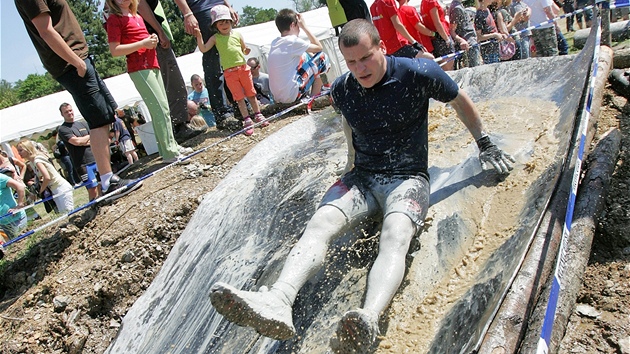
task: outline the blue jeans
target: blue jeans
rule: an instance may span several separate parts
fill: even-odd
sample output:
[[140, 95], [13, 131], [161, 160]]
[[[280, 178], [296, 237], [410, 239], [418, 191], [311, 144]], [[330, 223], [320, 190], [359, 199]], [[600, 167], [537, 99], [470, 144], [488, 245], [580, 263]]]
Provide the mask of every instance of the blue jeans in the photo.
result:
[[[204, 72], [205, 85], [208, 91], [210, 102], [215, 118], [221, 119], [222, 115], [232, 110], [224, 102], [224, 89], [228, 100], [231, 100], [231, 94], [224, 84], [222, 77], [222, 72], [219, 54], [215, 46], [210, 50], [204, 53], [202, 59], [202, 65]], [[199, 25], [204, 43], [216, 32], [211, 26], [212, 21], [209, 9], [209, 11], [194, 13]]]
[[81, 182], [80, 178], [77, 174], [72, 163], [70, 156], [66, 155], [61, 157], [60, 160], [68, 176], [68, 182], [69, 182], [73, 185], [74, 185]]
[[517, 51], [513, 59], [515, 60], [522, 59], [526, 59], [530, 57], [530, 36], [525, 36], [527, 37], [522, 37], [516, 41], [517, 43]]
[[484, 64], [488, 64], [497, 63], [500, 61], [500, 58], [498, 53], [487, 53], [482, 55]]

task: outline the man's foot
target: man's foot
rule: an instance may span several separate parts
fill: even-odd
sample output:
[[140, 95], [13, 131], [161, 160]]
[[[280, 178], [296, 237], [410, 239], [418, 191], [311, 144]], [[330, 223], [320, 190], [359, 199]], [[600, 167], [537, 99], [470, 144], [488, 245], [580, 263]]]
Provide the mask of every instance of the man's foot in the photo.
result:
[[181, 143], [190, 139], [204, 132], [206, 129], [197, 129], [193, 128], [188, 124], [183, 123], [179, 123], [173, 127], [173, 131], [175, 139], [177, 143]]
[[239, 130], [243, 127], [241, 121], [237, 120], [232, 113], [225, 113], [219, 116], [215, 116], [217, 129], [224, 130]]
[[[110, 194], [108, 193], [117, 192], [109, 196], [104, 199], [104, 201], [110, 202], [122, 197], [141, 187], [143, 182], [136, 179], [134, 180], [122, 179], [117, 175], [113, 175], [110, 180], [109, 188], [105, 191], [102, 191], [103, 195]], [[126, 186], [126, 189], [122, 189]]]
[[250, 136], [254, 133], [254, 129], [253, 126], [254, 124], [251, 118], [248, 116], [243, 122], [243, 126], [245, 130], [245, 135]]
[[369, 351], [371, 347], [375, 344], [378, 333], [379, 335], [378, 320], [378, 315], [363, 309], [356, 309], [358, 310], [349, 311], [343, 316], [338, 325], [336, 332], [336, 337], [331, 338], [330, 345], [334, 353], [365, 353]]
[[224, 283], [217, 283], [212, 286], [210, 296], [211, 303], [219, 313], [223, 315], [226, 319], [238, 325], [252, 327], [259, 333], [264, 336], [278, 340], [285, 340], [295, 336], [295, 329], [292, 320], [292, 310], [291, 306], [271, 292], [258, 292], [242, 291]]

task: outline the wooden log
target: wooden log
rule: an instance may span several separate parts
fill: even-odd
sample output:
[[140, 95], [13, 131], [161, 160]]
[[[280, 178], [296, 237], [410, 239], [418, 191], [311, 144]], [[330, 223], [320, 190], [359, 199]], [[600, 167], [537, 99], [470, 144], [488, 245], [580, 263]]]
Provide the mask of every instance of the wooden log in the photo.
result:
[[599, 142], [587, 161], [588, 169], [582, 181], [578, 192], [574, 214], [574, 220], [571, 227], [570, 240], [567, 244], [567, 258], [566, 270], [563, 282], [563, 288], [559, 295], [557, 311], [555, 317], [549, 350], [552, 354], [557, 351], [564, 336], [569, 319], [575, 307], [577, 298], [582, 285], [582, 279], [588, 263], [593, 239], [598, 219], [604, 209], [607, 192], [616, 164], [621, 142], [621, 133], [616, 128], [607, 132]]
[[[620, 22], [610, 23], [609, 27], [611, 40], [614, 42], [620, 42], [628, 39], [629, 34], [628, 29], [630, 25], [630, 21], [618, 21]], [[576, 31], [573, 40], [573, 45], [575, 48], [582, 49], [585, 44], [590, 32], [590, 28], [580, 30]]]
[[[538, 301], [528, 322], [525, 337], [521, 345], [520, 352], [525, 353], [535, 352], [537, 347], [548, 301], [553, 276], [549, 276], [542, 292], [539, 292]], [[597, 77], [595, 84], [595, 90], [591, 107], [591, 115], [584, 153], [588, 153], [587, 149], [595, 132], [595, 124], [600, 110], [604, 87], [609, 72], [612, 59], [612, 50], [607, 47], [601, 47], [600, 58]], [[545, 260], [545, 263], [551, 263], [551, 267], [555, 265], [555, 258], [558, 254], [557, 250], [549, 250], [548, 254], [552, 255]], [[558, 309], [568, 305], [558, 302]], [[557, 336], [556, 332], [554, 327], [554, 336]], [[572, 235], [569, 242], [573, 240]]]
[[[565, 333], [568, 320], [574, 308], [578, 293], [582, 285], [582, 277], [590, 255], [590, 250], [598, 216], [604, 208], [605, 195], [616, 161], [619, 150], [621, 134], [615, 129], [607, 134], [606, 138], [601, 140], [593, 154], [593, 159], [589, 155], [590, 166], [578, 193], [570, 239], [567, 243], [567, 261], [563, 283], [563, 287], [559, 297], [549, 349], [549, 353], [555, 353]], [[522, 353], [532, 353], [536, 351], [550, 287], [549, 285], [542, 294], [539, 302], [530, 321], [531, 330], [528, 331], [520, 351]]]
[[[527, 332], [527, 323], [542, 287], [541, 283], [548, 279], [553, 268], [561, 236], [568, 197], [570, 191], [572, 172], [572, 167], [561, 176], [557, 189], [540, 224], [539, 229], [534, 239], [522, 266], [503, 303], [491, 325], [479, 349], [479, 353], [516, 353], [522, 340]], [[589, 122], [589, 133], [586, 141], [591, 141], [595, 130], [596, 118], [599, 114], [605, 85], [612, 60], [612, 50], [607, 47], [601, 47], [598, 73], [595, 83], [595, 90], [591, 107], [592, 116]], [[577, 149], [574, 149], [571, 156], [575, 156]]]
[[617, 69], [621, 69], [630, 68], [630, 48], [625, 48], [621, 49], [615, 49], [614, 52], [614, 68]]

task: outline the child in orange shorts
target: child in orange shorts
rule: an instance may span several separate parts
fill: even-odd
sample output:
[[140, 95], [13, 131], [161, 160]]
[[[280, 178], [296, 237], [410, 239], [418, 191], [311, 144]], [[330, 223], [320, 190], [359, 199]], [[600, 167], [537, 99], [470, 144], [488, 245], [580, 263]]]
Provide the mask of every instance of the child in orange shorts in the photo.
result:
[[[211, 36], [204, 45], [201, 32], [197, 27], [195, 30], [198, 46], [203, 53], [216, 46], [219, 53], [226, 83], [232, 94], [233, 98], [238, 104], [239, 109], [244, 119], [243, 123], [246, 135], [252, 135], [254, 122], [259, 123], [264, 127], [269, 125], [265, 118], [261, 113], [256, 97], [256, 92], [253, 83], [250, 67], [246, 64], [245, 55], [249, 54], [250, 50], [245, 44], [241, 34], [232, 30], [232, 20], [230, 12], [227, 6], [223, 5], [217, 5], [211, 9], [212, 25], [218, 32]], [[254, 112], [255, 112], [253, 121], [249, 114], [245, 100], [246, 96]]]

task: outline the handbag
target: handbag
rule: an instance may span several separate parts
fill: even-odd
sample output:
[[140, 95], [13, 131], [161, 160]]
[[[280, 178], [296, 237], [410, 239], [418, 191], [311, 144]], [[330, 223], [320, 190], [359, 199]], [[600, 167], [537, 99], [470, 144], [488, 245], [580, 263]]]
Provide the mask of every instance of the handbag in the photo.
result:
[[516, 47], [514, 43], [515, 42], [504, 40], [500, 42], [499, 43], [499, 49], [500, 59], [503, 61], [508, 60], [512, 58], [516, 52]]

